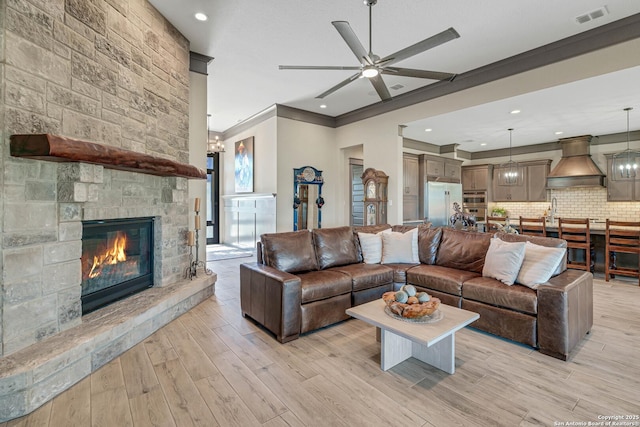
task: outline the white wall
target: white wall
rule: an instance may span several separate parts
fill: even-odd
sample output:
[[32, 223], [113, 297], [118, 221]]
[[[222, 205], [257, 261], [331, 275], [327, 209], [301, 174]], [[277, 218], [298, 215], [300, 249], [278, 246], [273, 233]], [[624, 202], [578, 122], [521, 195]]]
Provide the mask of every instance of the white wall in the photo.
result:
[[[207, 129], [207, 76], [194, 72], [190, 72], [189, 105], [189, 163], [206, 171]], [[199, 259], [206, 260], [206, 219], [207, 215], [206, 208], [206, 180], [190, 179], [188, 182], [189, 230], [194, 230], [194, 199], [198, 196], [201, 200], [201, 209], [200, 213], [201, 221], [201, 228], [199, 236]]]
[[277, 231], [293, 231], [293, 169], [305, 166], [312, 166], [323, 172], [324, 184], [321, 192], [326, 203], [322, 208], [322, 227], [331, 227], [346, 224], [341, 209], [343, 201], [340, 196], [344, 178], [341, 172], [341, 158], [336, 144], [335, 129], [323, 126], [278, 117], [277, 125], [278, 145], [277, 168]]

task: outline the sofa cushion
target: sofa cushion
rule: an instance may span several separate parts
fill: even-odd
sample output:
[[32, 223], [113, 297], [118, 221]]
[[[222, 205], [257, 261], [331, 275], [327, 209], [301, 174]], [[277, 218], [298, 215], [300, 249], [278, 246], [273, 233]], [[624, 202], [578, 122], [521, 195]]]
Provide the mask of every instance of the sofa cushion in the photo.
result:
[[449, 294], [462, 296], [462, 284], [468, 280], [476, 277], [480, 277], [479, 273], [472, 272], [434, 265], [426, 265], [422, 264], [412, 268], [407, 271], [407, 283], [425, 288], [438, 290]]
[[405, 233], [394, 232], [382, 234], [382, 258], [381, 262], [384, 264], [393, 263], [419, 263], [417, 236], [418, 230], [415, 228]]
[[483, 277], [487, 277], [496, 279], [507, 285], [513, 285], [519, 273], [525, 254], [525, 242], [506, 242], [497, 238], [492, 238], [486, 256], [482, 273]]
[[539, 284], [546, 283], [552, 276], [554, 272], [565, 256], [566, 252], [566, 248], [558, 248], [541, 246], [530, 242], [526, 242], [524, 259], [519, 273], [516, 282], [529, 287], [533, 289], [537, 288]]
[[300, 231], [263, 234], [261, 238], [264, 260], [265, 264], [278, 270], [286, 272], [293, 273], [316, 270], [318, 269], [317, 262], [312, 239], [312, 234], [307, 230]]
[[442, 235], [442, 227], [432, 228], [421, 224], [418, 228], [418, 237], [419, 259], [422, 264], [435, 264], [438, 248]]
[[381, 224], [379, 225], [357, 226], [353, 226], [353, 231], [356, 233], [361, 232], [375, 234], [385, 230], [392, 230], [392, 226], [388, 224]]
[[537, 295], [536, 291], [524, 286], [518, 285], [509, 286], [495, 279], [486, 277], [479, 277], [465, 281], [462, 290], [462, 295], [464, 299], [468, 299], [486, 303], [495, 306], [506, 308], [533, 315], [537, 314]]
[[355, 241], [354, 235], [350, 227], [345, 226], [343, 227], [338, 227], [322, 229], [315, 229], [312, 231], [318, 265], [319, 269], [323, 270], [331, 267], [356, 263], [360, 262], [359, 256]]
[[364, 289], [366, 289], [382, 285], [393, 283], [393, 269], [384, 265], [376, 264], [364, 264], [352, 264], [333, 268], [328, 271], [337, 271], [350, 277], [352, 281], [352, 288], [354, 291]]
[[407, 280], [407, 271], [412, 268], [419, 264], [395, 263], [390, 264], [385, 264], [385, 266], [393, 270], [393, 283], [399, 283], [406, 284]]
[[351, 277], [342, 273], [335, 271], [313, 271], [297, 275], [301, 280], [301, 302], [304, 304], [312, 301], [316, 301], [351, 292], [352, 288], [352, 282]]
[[438, 250], [436, 260], [436, 265], [467, 271], [478, 273], [482, 273], [485, 256], [489, 246], [492, 235], [489, 233], [482, 233], [463, 231], [447, 228], [443, 228], [441, 241]]

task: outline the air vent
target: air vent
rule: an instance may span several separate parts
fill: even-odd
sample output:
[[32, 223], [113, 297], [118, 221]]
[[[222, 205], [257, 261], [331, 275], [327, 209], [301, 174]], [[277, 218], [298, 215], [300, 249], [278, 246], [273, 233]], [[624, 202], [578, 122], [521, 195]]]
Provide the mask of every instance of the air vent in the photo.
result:
[[602, 17], [608, 15], [608, 10], [606, 6], [602, 6], [602, 7], [584, 14], [576, 17], [575, 19], [578, 24], [583, 24]]
[[400, 84], [396, 84], [396, 85], [391, 86], [390, 89], [397, 90], [404, 88], [404, 86]]

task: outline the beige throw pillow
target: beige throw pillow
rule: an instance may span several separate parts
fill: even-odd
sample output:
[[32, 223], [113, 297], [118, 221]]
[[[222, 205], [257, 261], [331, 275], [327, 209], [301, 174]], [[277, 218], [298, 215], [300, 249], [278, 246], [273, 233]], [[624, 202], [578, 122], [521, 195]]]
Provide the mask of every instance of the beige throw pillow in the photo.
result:
[[369, 264], [377, 264], [381, 263], [382, 255], [382, 233], [391, 233], [391, 228], [377, 233], [369, 233], [359, 232], [357, 233], [362, 252], [364, 263]]
[[482, 273], [483, 277], [488, 277], [496, 279], [507, 285], [513, 285], [521, 268], [525, 255], [525, 242], [506, 242], [496, 238], [492, 238], [486, 255]]
[[566, 252], [566, 248], [560, 248], [548, 247], [537, 245], [527, 241], [525, 248], [525, 255], [523, 263], [517, 278], [515, 282], [536, 290], [539, 284], [545, 283], [549, 280], [560, 263], [561, 263]]
[[404, 233], [394, 232], [382, 234], [382, 264], [397, 263], [402, 263], [419, 264], [418, 235], [418, 229], [416, 228]]

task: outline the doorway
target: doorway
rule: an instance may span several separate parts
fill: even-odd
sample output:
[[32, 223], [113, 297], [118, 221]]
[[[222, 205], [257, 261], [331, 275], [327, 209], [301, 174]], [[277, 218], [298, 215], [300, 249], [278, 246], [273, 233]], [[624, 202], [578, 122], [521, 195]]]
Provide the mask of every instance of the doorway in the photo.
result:
[[207, 245], [220, 243], [219, 209], [220, 201], [220, 153], [216, 152], [207, 154], [207, 198], [206, 241]]
[[350, 210], [351, 226], [364, 226], [364, 187], [362, 181], [362, 175], [364, 171], [362, 159], [349, 158], [350, 183]]

